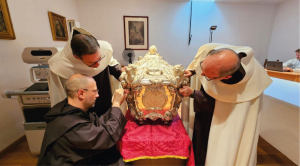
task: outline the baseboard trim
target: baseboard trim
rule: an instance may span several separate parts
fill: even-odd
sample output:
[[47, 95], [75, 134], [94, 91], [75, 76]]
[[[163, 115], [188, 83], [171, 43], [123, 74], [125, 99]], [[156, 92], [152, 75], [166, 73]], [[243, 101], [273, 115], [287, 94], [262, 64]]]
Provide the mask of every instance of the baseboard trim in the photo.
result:
[[10, 145], [4, 149], [0, 151], [0, 158], [1, 158], [11, 151], [21, 143], [25, 140], [26, 140], [26, 138], [25, 134], [12, 143]]

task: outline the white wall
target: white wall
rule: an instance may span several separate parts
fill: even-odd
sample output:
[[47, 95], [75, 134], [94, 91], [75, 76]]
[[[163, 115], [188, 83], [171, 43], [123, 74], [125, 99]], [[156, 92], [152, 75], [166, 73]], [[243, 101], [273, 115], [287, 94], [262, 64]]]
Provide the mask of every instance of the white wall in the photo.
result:
[[[53, 41], [49, 22], [48, 11], [50, 11], [66, 17], [67, 20], [70, 19], [78, 20], [78, 16], [76, 2], [73, 0], [63, 0], [65, 1], [57, 0], [46, 1], [34, 0], [7, 0], [16, 37], [16, 40], [0, 40], [0, 54], [1, 58], [0, 65], [0, 93], [5, 89], [14, 89], [22, 87], [27, 87], [32, 85], [29, 74], [29, 70], [32, 65], [26, 64], [22, 61], [22, 52], [25, 47], [36, 47], [45, 46], [49, 47], [54, 46], [64, 46], [66, 42]], [[5, 148], [24, 134], [23, 121], [23, 116], [17, 100], [7, 99], [0, 97], [0, 151]]]
[[[245, 45], [253, 47], [258, 59], [262, 63], [267, 56], [275, 13], [276, 5], [261, 5], [239, 4], [218, 3], [199, 1], [193, 1], [192, 41], [190, 46], [188, 46], [189, 21], [190, 9], [190, 2], [183, 1], [155, 0], [157, 1], [123, 0], [91, 0], [87, 1], [81, 0], [77, 0], [78, 11], [81, 26], [91, 32], [99, 39], [108, 41], [112, 44], [115, 58], [123, 64], [122, 55], [124, 47], [123, 15], [136, 16], [149, 16], [149, 46], [156, 45], [159, 53], [172, 65], [181, 64], [185, 67], [192, 61], [199, 47], [208, 42], [209, 34], [209, 28], [212, 24], [219, 26], [213, 35], [213, 42], [221, 42], [236, 45]], [[135, 51], [136, 56], [144, 56], [147, 51]]]
[[[152, 45], [156, 45], [159, 53], [167, 59], [171, 64], [180, 63], [180, 55], [185, 55], [184, 52], [188, 50], [187, 41], [188, 43], [189, 11], [189, 3], [177, 1], [176, 2], [164, 0], [165, 1], [149, 1], [129, 0], [125, 1], [121, 0], [93, 0], [87, 1], [77, 0], [80, 23], [81, 27], [86, 29], [95, 35], [98, 39], [105, 40], [112, 44], [114, 51], [114, 56], [121, 63], [125, 63], [122, 60], [122, 52], [124, 49], [124, 34], [123, 15], [136, 16], [149, 16], [149, 47]], [[144, 56], [147, 51], [135, 51], [136, 57], [140, 56]]]
[[272, 36], [269, 49], [268, 56], [268, 60], [277, 60], [277, 59], [284, 62], [290, 59], [295, 58], [295, 50], [296, 50], [300, 47], [299, 42], [299, 0], [287, 0], [277, 5], [276, 13], [272, 34]]
[[196, 35], [196, 40], [193, 41], [197, 45], [195, 41], [199, 41], [204, 42], [208, 41], [208, 30], [211, 25], [218, 25], [218, 26], [213, 35], [213, 42], [232, 44], [232, 45], [249, 46], [253, 48], [255, 53], [255, 57], [258, 59], [261, 64], [263, 64], [265, 58], [267, 57], [268, 51], [274, 19], [276, 6], [274, 5], [260, 5], [250, 4], [228, 3], [217, 3], [214, 5], [207, 5], [202, 2], [195, 3], [200, 8], [196, 11], [195, 16], [193, 28], [193, 34]]

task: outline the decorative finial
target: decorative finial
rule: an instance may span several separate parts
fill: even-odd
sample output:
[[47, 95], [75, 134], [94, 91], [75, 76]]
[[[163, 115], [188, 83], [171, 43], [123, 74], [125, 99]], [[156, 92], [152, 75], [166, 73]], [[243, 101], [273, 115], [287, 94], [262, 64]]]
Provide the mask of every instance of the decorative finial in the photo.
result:
[[156, 54], [157, 49], [155, 45], [152, 45], [149, 49], [149, 55], [156, 55], [157, 53]]

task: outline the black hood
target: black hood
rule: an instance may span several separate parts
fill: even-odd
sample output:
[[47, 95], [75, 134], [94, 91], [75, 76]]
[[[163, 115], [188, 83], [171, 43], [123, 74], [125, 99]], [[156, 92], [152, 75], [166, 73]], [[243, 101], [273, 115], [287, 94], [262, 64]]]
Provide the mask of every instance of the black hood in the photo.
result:
[[66, 99], [61, 102], [60, 102], [52, 107], [45, 115], [45, 119], [46, 123], [48, 123], [52, 121], [59, 116], [72, 115], [74, 115], [89, 119], [89, 115], [81, 109], [77, 107], [71, 106], [73, 105], [68, 104], [68, 102], [67, 97]]

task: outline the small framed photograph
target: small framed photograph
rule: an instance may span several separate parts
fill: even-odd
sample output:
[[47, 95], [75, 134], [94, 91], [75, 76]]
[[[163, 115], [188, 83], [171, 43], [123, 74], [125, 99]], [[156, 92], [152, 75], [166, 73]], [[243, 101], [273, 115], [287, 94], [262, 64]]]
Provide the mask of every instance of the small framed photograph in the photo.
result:
[[125, 45], [125, 49], [140, 50], [148, 50], [149, 46], [149, 42], [148, 33], [149, 33], [148, 28], [148, 16], [125, 16], [123, 17], [124, 23], [124, 35]]
[[50, 24], [51, 30], [52, 32], [52, 36], [54, 41], [67, 41], [68, 39], [68, 32], [66, 22], [66, 18], [60, 15], [56, 14], [52, 12], [48, 12]]
[[0, 0], [0, 39], [5, 39], [12, 40], [16, 39], [14, 31], [13, 26], [10, 15], [8, 5], [6, 0]]

